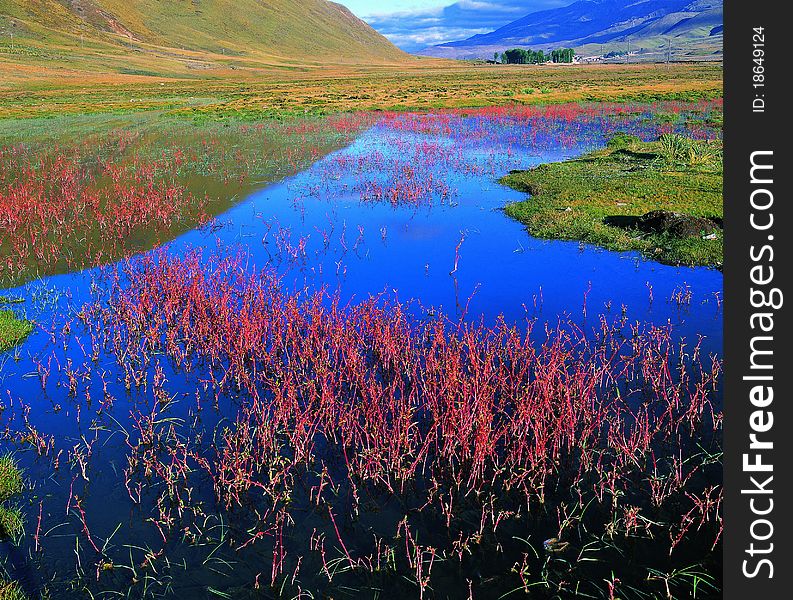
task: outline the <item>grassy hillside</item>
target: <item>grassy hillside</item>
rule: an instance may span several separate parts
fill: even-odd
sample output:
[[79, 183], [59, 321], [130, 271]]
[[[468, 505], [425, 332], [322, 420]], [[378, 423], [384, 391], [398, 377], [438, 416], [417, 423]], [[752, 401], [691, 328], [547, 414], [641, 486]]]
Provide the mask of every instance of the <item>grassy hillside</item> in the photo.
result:
[[326, 64], [385, 64], [406, 61], [408, 57], [342, 6], [325, 0], [0, 0], [0, 75], [33, 69], [106, 72], [132, 75], [199, 76], [239, 69], [298, 66], [314, 62]]
[[[632, 60], [651, 60], [662, 61], [669, 57], [674, 60], [703, 60], [712, 59], [721, 60], [723, 53], [723, 9], [718, 7], [700, 12], [683, 12], [669, 14], [631, 34], [630, 39]], [[577, 47], [579, 53], [585, 56], [606, 53], [621, 53], [616, 59], [621, 61], [628, 46], [628, 38], [623, 36], [606, 43], [593, 43]]]

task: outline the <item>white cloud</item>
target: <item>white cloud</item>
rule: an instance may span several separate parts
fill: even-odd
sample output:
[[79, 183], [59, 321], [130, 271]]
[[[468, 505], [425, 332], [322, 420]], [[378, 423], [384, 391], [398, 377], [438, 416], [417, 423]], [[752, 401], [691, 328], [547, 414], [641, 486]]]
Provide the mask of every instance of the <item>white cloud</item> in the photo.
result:
[[442, 6], [433, 5], [395, 11], [385, 11], [373, 10], [363, 17], [367, 22], [397, 45], [408, 51], [414, 51], [427, 46], [464, 39], [479, 34], [490, 32], [532, 12], [570, 4], [574, 0], [505, 0], [501, 2], [486, 0], [458, 0], [460, 1]]

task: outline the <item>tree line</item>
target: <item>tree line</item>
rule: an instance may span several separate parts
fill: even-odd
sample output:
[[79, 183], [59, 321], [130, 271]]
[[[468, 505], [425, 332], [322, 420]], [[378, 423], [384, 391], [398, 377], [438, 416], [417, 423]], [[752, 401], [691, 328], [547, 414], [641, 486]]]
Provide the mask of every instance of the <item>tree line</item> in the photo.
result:
[[547, 53], [542, 50], [535, 51], [530, 49], [515, 48], [507, 50], [500, 54], [497, 51], [494, 55], [494, 61], [506, 64], [538, 64], [547, 62], [560, 63], [572, 63], [574, 58], [575, 52], [573, 48], [564, 48], [554, 49]]

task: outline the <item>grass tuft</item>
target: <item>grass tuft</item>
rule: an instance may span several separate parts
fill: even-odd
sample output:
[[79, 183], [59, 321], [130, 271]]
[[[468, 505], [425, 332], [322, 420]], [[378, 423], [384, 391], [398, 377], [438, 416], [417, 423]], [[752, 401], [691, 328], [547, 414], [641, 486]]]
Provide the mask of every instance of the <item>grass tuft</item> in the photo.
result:
[[18, 318], [13, 311], [6, 309], [0, 309], [0, 352], [6, 351], [12, 348], [24, 340], [33, 330], [33, 323], [27, 320]]
[[[0, 457], [0, 502], [4, 503], [22, 491], [24, 484], [22, 471], [19, 467], [15, 458], [10, 453]], [[15, 506], [10, 507], [3, 504], [0, 508], [0, 540], [11, 539], [17, 539], [24, 533], [24, 515], [20, 508]]]
[[0, 579], [0, 600], [28, 600], [28, 597], [18, 582]]
[[22, 472], [17, 463], [16, 459], [10, 454], [0, 457], [0, 502], [4, 502], [22, 491], [23, 487], [23, 481]]
[[8, 507], [4, 506], [0, 506], [0, 540], [7, 539], [17, 539], [24, 533], [24, 515], [21, 509], [16, 506]]

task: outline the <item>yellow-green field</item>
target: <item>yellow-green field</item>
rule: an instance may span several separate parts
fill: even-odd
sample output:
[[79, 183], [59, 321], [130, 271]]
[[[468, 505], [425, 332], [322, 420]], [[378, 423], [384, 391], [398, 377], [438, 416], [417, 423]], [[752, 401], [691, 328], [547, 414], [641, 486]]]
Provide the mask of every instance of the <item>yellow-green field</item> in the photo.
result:
[[397, 66], [369, 67], [311, 67], [290, 71], [280, 68], [251, 70], [244, 72], [222, 71], [196, 79], [110, 74], [94, 74], [77, 71], [52, 72], [31, 70], [21, 65], [0, 62], [0, 119], [51, 116], [69, 114], [158, 110], [189, 117], [238, 117], [256, 119], [287, 113], [328, 112], [367, 110], [419, 110], [446, 107], [470, 107], [518, 103], [529, 104], [580, 101], [613, 101], [671, 99], [689, 100], [718, 97], [722, 95], [722, 67], [720, 63], [657, 65], [578, 65], [568, 66], [476, 65], [428, 60]]
[[0, 0], [0, 119], [86, 113], [161, 110], [190, 117], [239, 117], [253, 119], [292, 113], [473, 107], [514, 103], [688, 99], [722, 95], [721, 63], [574, 65], [496, 65], [418, 57], [404, 53], [342, 6], [320, 0], [220, 0], [172, 3], [144, 0]]

